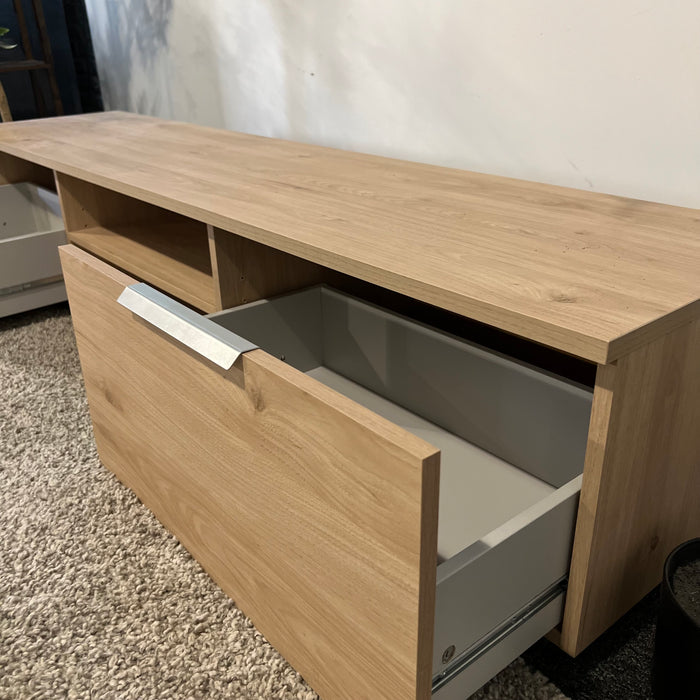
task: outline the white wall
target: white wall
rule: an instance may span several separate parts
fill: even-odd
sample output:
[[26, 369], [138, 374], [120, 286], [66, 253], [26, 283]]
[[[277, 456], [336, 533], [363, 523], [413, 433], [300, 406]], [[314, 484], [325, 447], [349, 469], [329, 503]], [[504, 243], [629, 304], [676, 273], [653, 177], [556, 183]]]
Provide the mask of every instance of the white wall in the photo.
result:
[[685, 205], [700, 208], [700, 2], [693, 0], [362, 0], [87, 0], [106, 106], [250, 132]]

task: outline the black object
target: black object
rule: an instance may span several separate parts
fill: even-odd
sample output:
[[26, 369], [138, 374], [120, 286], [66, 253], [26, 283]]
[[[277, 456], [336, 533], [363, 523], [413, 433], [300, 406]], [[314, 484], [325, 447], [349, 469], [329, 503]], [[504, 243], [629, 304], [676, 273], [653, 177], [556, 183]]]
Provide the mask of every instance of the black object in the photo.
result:
[[[52, 47], [50, 42], [42, 0], [31, 0], [32, 10], [28, 23], [23, 0], [14, 0], [13, 4], [19, 32], [19, 36], [23, 58], [18, 60], [1, 60], [0, 65], [0, 72], [5, 73], [27, 72], [31, 82], [36, 108], [41, 116], [47, 116], [49, 112], [46, 105], [47, 101], [39, 81], [38, 72], [44, 72], [47, 78], [55, 115], [62, 115], [64, 112], [55, 71]], [[34, 57], [35, 50], [29, 28], [32, 18], [41, 46], [41, 60]]]
[[545, 638], [541, 640], [523, 654], [525, 661], [545, 675], [570, 700], [652, 700], [651, 673], [654, 650], [654, 637], [658, 612], [660, 586], [659, 585], [574, 659]]
[[65, 16], [67, 32], [74, 65], [80, 104], [83, 112], [95, 112], [103, 110], [103, 103], [101, 93], [88, 17], [84, 0], [63, 0], [63, 7]]
[[[85, 6], [85, 0], [42, 0], [46, 26], [63, 110], [67, 115], [91, 111], [101, 111], [102, 105], [92, 44]], [[4, 72], [0, 76], [15, 120], [29, 119], [41, 116], [29, 74], [36, 73], [35, 78], [46, 105], [53, 104], [49, 85], [46, 76], [46, 71]], [[22, 32], [14, 9], [15, 2], [20, 3], [27, 18], [26, 24], [33, 56], [43, 56], [41, 41], [34, 18], [32, 0], [0, 0], [0, 26], [10, 28], [9, 37], [19, 44], [22, 37]], [[0, 62], [20, 62], [26, 60], [26, 56], [20, 45], [16, 49], [0, 51]]]
[[676, 700], [700, 697], [700, 623], [683, 606], [674, 588], [674, 578], [678, 569], [700, 560], [700, 537], [683, 543], [671, 552], [666, 561], [661, 586], [659, 611], [657, 625], [652, 683], [656, 700]]

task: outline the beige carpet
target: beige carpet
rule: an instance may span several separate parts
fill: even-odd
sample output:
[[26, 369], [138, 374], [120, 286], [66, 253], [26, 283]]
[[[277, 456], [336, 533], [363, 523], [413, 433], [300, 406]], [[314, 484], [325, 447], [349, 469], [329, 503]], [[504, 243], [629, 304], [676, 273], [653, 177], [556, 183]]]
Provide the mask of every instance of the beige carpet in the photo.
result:
[[[67, 307], [61, 306], [0, 320], [0, 699], [90, 698], [99, 699], [249, 699], [312, 700], [317, 696], [145, 508], [100, 465], [94, 447], [82, 382]], [[567, 700], [540, 674], [531, 672], [521, 660], [516, 662], [474, 697], [493, 700]]]

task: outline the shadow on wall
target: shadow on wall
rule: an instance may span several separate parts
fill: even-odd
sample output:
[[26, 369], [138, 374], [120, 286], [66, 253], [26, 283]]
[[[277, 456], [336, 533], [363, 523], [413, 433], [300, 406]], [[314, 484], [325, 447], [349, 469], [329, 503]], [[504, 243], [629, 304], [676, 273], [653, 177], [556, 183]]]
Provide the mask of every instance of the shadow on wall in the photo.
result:
[[152, 73], [158, 53], [167, 48], [167, 32], [172, 16], [173, 0], [121, 0], [117, 2], [110, 1], [105, 3], [106, 46], [102, 53], [110, 58], [101, 62], [103, 77], [103, 88], [106, 104], [112, 107], [147, 114], [157, 114], [163, 111], [163, 97], [157, 90], [143, 91], [134, 97], [130, 95], [134, 66], [133, 59], [136, 54], [142, 62], [141, 69], [148, 75]]
[[[348, 72], [347, 43], [353, 44], [357, 26], [345, 27], [347, 11], [332, 4], [320, 8], [314, 3], [295, 3], [291, 0], [261, 0], [256, 3], [228, 3], [224, 0], [196, 3], [177, 3], [173, 0], [90, 0], [92, 21], [106, 107], [298, 140], [337, 144], [338, 119], [352, 120], [358, 106], [353, 102], [354, 87]], [[317, 108], [332, 100], [328, 115]]]

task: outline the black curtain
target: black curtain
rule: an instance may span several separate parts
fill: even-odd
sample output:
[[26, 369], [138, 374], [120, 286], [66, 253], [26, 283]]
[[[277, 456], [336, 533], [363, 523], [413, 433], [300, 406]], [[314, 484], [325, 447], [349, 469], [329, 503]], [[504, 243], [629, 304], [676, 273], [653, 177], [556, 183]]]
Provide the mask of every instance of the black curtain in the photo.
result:
[[[69, 114], [103, 110], [102, 102], [87, 14], [84, 0], [42, 0], [47, 30], [53, 55], [54, 67], [64, 113]], [[18, 120], [38, 117], [40, 114], [28, 72], [0, 73], [14, 119]], [[40, 37], [34, 17], [31, 0], [22, 0], [23, 7], [34, 58], [43, 59]], [[10, 28], [10, 37], [16, 42], [20, 43], [20, 32], [12, 0], [0, 0], [0, 25]], [[36, 80], [50, 115], [54, 114], [54, 106], [45, 71], [36, 71]], [[0, 51], [0, 61], [10, 60], [15, 61], [25, 58], [21, 45], [14, 49]]]
[[69, 40], [72, 54], [76, 80], [82, 112], [103, 111], [103, 105], [87, 12], [84, 0], [63, 0], [63, 6]]

